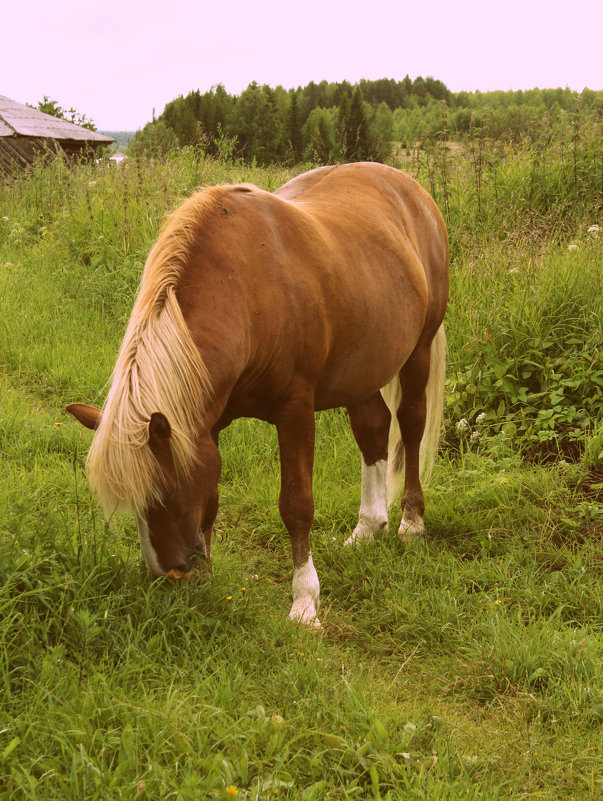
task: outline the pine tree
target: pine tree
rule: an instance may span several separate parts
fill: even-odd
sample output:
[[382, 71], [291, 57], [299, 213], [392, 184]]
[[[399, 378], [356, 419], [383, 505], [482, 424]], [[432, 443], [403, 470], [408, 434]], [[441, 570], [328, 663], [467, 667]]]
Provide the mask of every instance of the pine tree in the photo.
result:
[[305, 156], [308, 160], [317, 162], [321, 164], [328, 164], [332, 163], [336, 155], [336, 146], [333, 122], [329, 111], [319, 107], [312, 110], [308, 118], [304, 127], [305, 138], [308, 143], [306, 149]]
[[294, 163], [299, 162], [302, 155], [303, 145], [302, 134], [299, 116], [298, 100], [296, 91], [292, 91], [289, 109], [288, 122], [288, 143]]
[[346, 161], [352, 161], [354, 152], [355, 134], [350, 124], [350, 100], [349, 95], [347, 92], [342, 95], [338, 110], [338, 121], [337, 136], [342, 157]]
[[353, 138], [350, 144], [350, 152], [346, 157], [351, 161], [361, 161], [368, 158], [370, 149], [369, 135], [367, 118], [364, 110], [362, 93], [360, 87], [356, 86], [353, 93], [350, 105], [349, 120], [349, 128], [350, 134]]

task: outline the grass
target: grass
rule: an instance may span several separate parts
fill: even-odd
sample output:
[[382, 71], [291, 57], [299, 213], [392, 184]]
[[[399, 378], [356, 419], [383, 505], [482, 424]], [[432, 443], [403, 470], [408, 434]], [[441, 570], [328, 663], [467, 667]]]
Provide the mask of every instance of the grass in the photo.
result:
[[[73, 172], [56, 162], [0, 193], [0, 296], [2, 300], [0, 386], [0, 799], [423, 799], [586, 799], [599, 797], [602, 789], [603, 655], [601, 587], [601, 431], [597, 427], [594, 369], [600, 346], [600, 296], [594, 290], [601, 249], [581, 218], [566, 238], [545, 237], [506, 249], [483, 229], [455, 255], [448, 326], [450, 352], [448, 426], [443, 449], [427, 495], [427, 539], [406, 546], [393, 535], [356, 550], [341, 547], [357, 519], [360, 459], [344, 415], [338, 410], [318, 416], [313, 553], [322, 586], [322, 634], [289, 623], [291, 558], [277, 507], [279, 476], [275, 431], [256, 420], [237, 420], [220, 438], [224, 464], [210, 584], [152, 580], [142, 561], [133, 521], [124, 517], [105, 523], [87, 489], [83, 461], [91, 437], [62, 411], [69, 401], [101, 402], [145, 259], [163, 213], [199, 184], [245, 179], [273, 189], [285, 174], [213, 162], [186, 151], [161, 162], [82, 166]], [[560, 428], [572, 405], [581, 413], [566, 424], [578, 446], [570, 453], [549, 450], [541, 460], [531, 435]], [[520, 372], [530, 360], [542, 366], [538, 386]], [[554, 429], [537, 428], [538, 413], [554, 408]], [[525, 386], [529, 403], [510, 398]], [[496, 359], [506, 365], [499, 378], [491, 367]], [[576, 388], [560, 384], [571, 376], [582, 381]], [[393, 509], [390, 529], [396, 531], [400, 511]], [[460, 418], [467, 418], [470, 431], [456, 430]]]

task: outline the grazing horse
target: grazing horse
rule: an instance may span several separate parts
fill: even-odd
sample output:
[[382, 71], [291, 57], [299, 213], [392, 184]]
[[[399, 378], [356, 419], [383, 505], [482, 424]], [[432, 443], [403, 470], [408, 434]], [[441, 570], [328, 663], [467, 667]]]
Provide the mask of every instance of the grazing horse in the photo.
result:
[[422, 467], [433, 462], [441, 421], [445, 360], [444, 314], [448, 295], [448, 240], [442, 216], [432, 198], [407, 174], [374, 162], [318, 168], [292, 179], [272, 194], [251, 185], [210, 187], [194, 195], [170, 216], [149, 256], [103, 410], [81, 403], [66, 407], [83, 425], [96, 431], [88, 457], [89, 481], [107, 516], [117, 510], [134, 512], [145, 560], [153, 573], [181, 579], [192, 571], [195, 554], [209, 561], [212, 530], [217, 511], [220, 469], [219, 434], [235, 417], [252, 416], [276, 425], [281, 465], [280, 514], [290, 536], [294, 564], [291, 618], [317, 627], [319, 584], [310, 549], [310, 530], [314, 513], [312, 482], [316, 410], [345, 406], [362, 456], [362, 491], [358, 523], [347, 543], [369, 540], [387, 530], [388, 504], [404, 478], [403, 513], [399, 534], [405, 540], [423, 531], [424, 498], [420, 481]]

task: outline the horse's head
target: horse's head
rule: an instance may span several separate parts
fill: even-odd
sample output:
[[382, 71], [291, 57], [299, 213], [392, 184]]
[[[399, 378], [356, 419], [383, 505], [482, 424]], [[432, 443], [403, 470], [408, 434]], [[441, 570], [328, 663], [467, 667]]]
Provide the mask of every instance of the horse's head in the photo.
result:
[[[218, 496], [217, 487], [221, 465], [220, 455], [214, 439], [208, 434], [199, 435], [196, 445], [196, 457], [186, 474], [180, 474], [175, 465], [171, 424], [161, 412], [153, 413], [148, 423], [148, 438], [145, 447], [149, 449], [156, 469], [156, 487], [145, 507], [135, 511], [139, 538], [148, 567], [156, 575], [182, 579], [192, 571], [198, 558], [209, 559], [212, 528], [218, 508]], [[83, 404], [72, 404], [66, 408], [87, 428], [97, 429], [101, 423], [102, 411]]]

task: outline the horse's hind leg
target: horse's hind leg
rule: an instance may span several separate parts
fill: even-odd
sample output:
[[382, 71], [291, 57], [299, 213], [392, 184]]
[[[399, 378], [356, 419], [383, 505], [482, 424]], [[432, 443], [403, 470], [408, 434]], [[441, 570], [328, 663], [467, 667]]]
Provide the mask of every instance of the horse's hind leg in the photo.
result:
[[404, 492], [402, 498], [403, 517], [397, 534], [406, 541], [424, 532], [423, 516], [425, 503], [420, 480], [420, 468], [419, 455], [421, 441], [425, 430], [426, 416], [426, 390], [430, 369], [430, 344], [425, 345], [421, 343], [416, 348], [400, 372], [402, 391], [402, 401], [398, 411], [398, 418], [405, 454]]
[[345, 544], [355, 544], [363, 540], [370, 540], [387, 531], [388, 516], [387, 511], [387, 455], [389, 430], [391, 415], [381, 395], [378, 391], [366, 400], [347, 407], [353, 433], [362, 455], [362, 471], [361, 502], [358, 522], [354, 531]]

